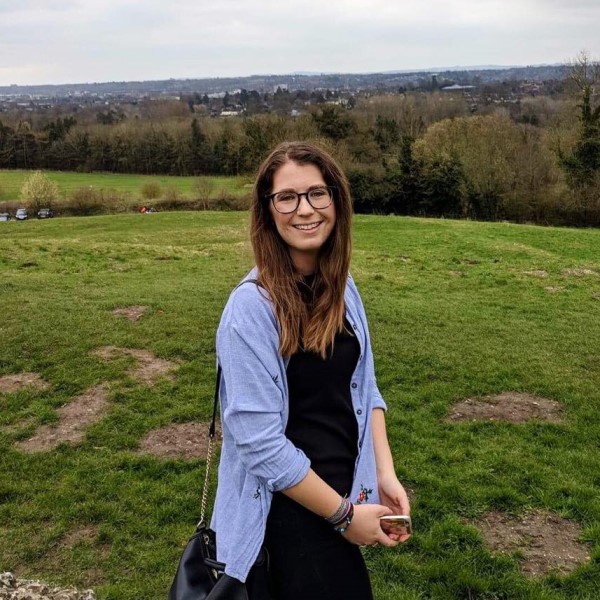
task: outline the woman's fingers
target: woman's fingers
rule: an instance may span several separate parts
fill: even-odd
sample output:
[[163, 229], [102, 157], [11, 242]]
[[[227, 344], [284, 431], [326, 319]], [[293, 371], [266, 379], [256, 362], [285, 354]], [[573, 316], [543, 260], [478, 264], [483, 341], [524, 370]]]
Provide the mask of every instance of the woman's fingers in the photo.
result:
[[382, 531], [380, 536], [378, 538], [376, 543], [378, 543], [385, 547], [391, 548], [397, 546], [399, 543], [399, 541], [395, 541]]

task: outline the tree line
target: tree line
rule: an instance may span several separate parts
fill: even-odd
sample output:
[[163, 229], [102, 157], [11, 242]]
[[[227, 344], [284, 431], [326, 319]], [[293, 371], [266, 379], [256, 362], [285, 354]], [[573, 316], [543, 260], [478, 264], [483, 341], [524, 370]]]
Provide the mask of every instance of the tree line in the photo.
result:
[[298, 117], [270, 114], [214, 119], [207, 116], [173, 117], [158, 121], [130, 119], [81, 124], [73, 116], [57, 117], [35, 128], [25, 119], [11, 126], [0, 123], [0, 168], [21, 169], [43, 169], [177, 175], [235, 175], [252, 173], [274, 144], [289, 139], [311, 139], [325, 145], [340, 160], [350, 180], [357, 212], [466, 218], [575, 225], [600, 225], [600, 104], [597, 97], [600, 69], [583, 55], [573, 66], [571, 79], [573, 86], [572, 96], [561, 98], [531, 97], [508, 109], [489, 105], [474, 112], [462, 95], [437, 93], [387, 94], [362, 98], [351, 108], [332, 102], [320, 103]]

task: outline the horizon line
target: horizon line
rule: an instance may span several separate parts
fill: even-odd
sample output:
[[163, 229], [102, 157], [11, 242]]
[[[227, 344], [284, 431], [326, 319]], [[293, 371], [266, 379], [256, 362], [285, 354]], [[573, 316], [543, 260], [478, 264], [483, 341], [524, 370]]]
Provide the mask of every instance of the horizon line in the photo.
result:
[[54, 87], [65, 86], [144, 83], [175, 81], [211, 80], [232, 79], [243, 79], [255, 77], [303, 77], [339, 75], [343, 76], [362, 75], [379, 75], [433, 73], [437, 72], [442, 73], [463, 70], [486, 70], [497, 71], [520, 68], [554, 67], [567, 66], [568, 62], [560, 63], [546, 63], [519, 65], [478, 65], [464, 66], [460, 65], [440, 67], [431, 67], [420, 69], [403, 69], [380, 71], [356, 71], [352, 72], [336, 71], [297, 71], [285, 73], [255, 73], [247, 75], [223, 76], [168, 77], [170, 78], [148, 79], [112, 80], [99, 81], [20, 84], [13, 83], [4, 85], [0, 84], [0, 88]]

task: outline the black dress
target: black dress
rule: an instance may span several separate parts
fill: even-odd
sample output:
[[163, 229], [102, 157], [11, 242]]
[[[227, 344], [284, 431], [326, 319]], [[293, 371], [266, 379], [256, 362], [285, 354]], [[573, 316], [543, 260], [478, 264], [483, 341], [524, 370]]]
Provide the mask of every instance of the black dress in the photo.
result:
[[[345, 322], [345, 330], [336, 335], [332, 354], [325, 361], [317, 354], [301, 350], [291, 357], [287, 370], [290, 409], [286, 435], [297, 447], [303, 450], [311, 461], [311, 468], [341, 495], [348, 495], [351, 490], [358, 449], [358, 427], [351, 402], [350, 381], [360, 354], [360, 347], [349, 324]], [[265, 541], [270, 557], [270, 576], [271, 590], [275, 600], [372, 600], [372, 595], [368, 572], [359, 547], [348, 542], [323, 519], [281, 493], [275, 493], [267, 522]]]

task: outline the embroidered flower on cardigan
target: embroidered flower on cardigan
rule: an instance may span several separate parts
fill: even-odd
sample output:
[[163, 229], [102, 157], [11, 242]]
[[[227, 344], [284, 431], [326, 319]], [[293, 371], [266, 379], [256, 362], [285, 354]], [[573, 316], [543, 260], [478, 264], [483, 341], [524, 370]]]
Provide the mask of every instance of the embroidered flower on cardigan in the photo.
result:
[[361, 484], [361, 490], [359, 494], [358, 495], [356, 503], [359, 504], [363, 503], [368, 501], [369, 495], [372, 494], [373, 490], [372, 488], [368, 489]]

